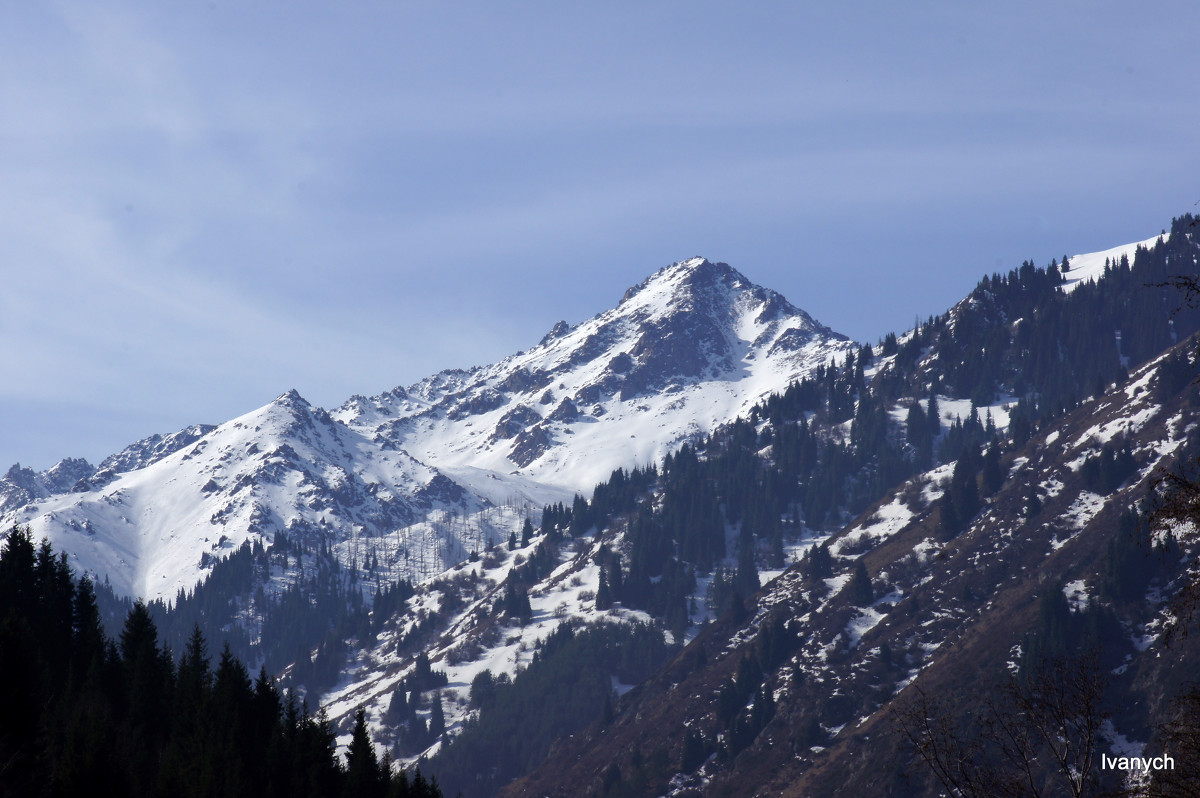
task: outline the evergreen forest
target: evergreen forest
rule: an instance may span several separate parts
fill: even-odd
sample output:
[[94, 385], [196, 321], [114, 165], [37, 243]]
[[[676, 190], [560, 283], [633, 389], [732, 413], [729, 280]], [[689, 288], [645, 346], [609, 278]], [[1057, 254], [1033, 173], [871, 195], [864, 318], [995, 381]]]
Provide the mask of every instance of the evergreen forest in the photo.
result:
[[135, 602], [117, 639], [108, 638], [102, 627], [94, 587], [88, 577], [74, 579], [64, 555], [56, 554], [48, 542], [36, 546], [27, 529], [8, 532], [0, 556], [0, 794], [28, 796], [134, 795], [151, 796], [372, 796], [383, 798], [442, 796], [436, 782], [393, 768], [390, 758], [378, 759], [359, 710], [345, 763], [337, 753], [333, 729], [320, 710], [316, 714], [290, 690], [282, 692], [263, 666], [255, 679], [226, 645], [213, 663], [204, 634], [195, 626], [178, 659], [161, 641], [146, 604]]

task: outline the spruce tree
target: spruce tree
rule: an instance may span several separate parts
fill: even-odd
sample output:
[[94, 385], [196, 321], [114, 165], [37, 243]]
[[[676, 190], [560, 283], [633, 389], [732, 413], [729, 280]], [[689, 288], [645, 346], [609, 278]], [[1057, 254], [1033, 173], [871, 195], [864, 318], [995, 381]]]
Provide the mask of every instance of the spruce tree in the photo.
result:
[[990, 496], [996, 493], [1003, 485], [1004, 477], [1000, 462], [1001, 458], [999, 447], [994, 441], [988, 448], [984, 457], [982, 472], [982, 488], [985, 496]]
[[350, 745], [347, 750], [346, 761], [346, 780], [342, 794], [348, 798], [383, 796], [385, 784], [374, 749], [366, 727], [364, 710], [360, 708], [356, 711]]
[[737, 567], [734, 576], [734, 590], [745, 598], [758, 591], [761, 584], [754, 556], [753, 539], [744, 534], [738, 552]]
[[850, 599], [856, 606], [863, 607], [870, 606], [874, 600], [874, 590], [863, 560], [860, 558], [856, 563], [848, 588]]
[[441, 737], [445, 730], [445, 719], [440, 690], [433, 694], [429, 724], [429, 736], [435, 740]]
[[103, 630], [93, 582], [85, 575], [77, 582], [72, 609], [72, 624], [74, 652], [75, 661], [84, 672], [103, 663], [105, 644]]
[[612, 598], [608, 580], [606, 576], [603, 568], [601, 568], [599, 578], [598, 586], [595, 599], [595, 609], [602, 611], [610, 608], [612, 604]]

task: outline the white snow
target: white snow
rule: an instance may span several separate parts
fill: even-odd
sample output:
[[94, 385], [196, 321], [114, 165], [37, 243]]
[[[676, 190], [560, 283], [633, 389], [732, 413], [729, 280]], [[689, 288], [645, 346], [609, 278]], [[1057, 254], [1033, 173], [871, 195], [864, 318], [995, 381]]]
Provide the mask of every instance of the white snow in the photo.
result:
[[1073, 446], [1078, 447], [1093, 440], [1100, 444], [1108, 443], [1119, 434], [1132, 434], [1141, 430], [1147, 422], [1159, 413], [1161, 406], [1156, 404], [1149, 404], [1128, 416], [1122, 415], [1109, 421], [1091, 426], [1077, 438]]
[[[421, 493], [439, 475], [436, 470], [333, 421], [295, 394], [285, 394], [271, 404], [214, 428], [194, 444], [139, 469], [119, 475], [109, 484], [91, 492], [52, 495], [3, 518], [3, 524], [29, 524], [36, 537], [47, 536], [58, 550], [70, 552], [72, 566], [106, 580], [118, 594], [173, 600], [179, 590], [191, 590], [207, 573], [199, 564], [203, 552], [222, 559], [245, 542], [259, 540], [269, 546], [276, 532], [294, 523], [329, 527], [338, 540], [359, 539], [365, 530], [379, 534], [372, 519], [423, 513]], [[330, 494], [343, 490], [360, 498], [348, 517], [329, 512]], [[467, 513], [481, 510], [484, 502], [468, 494], [455, 509]]]
[[1085, 580], [1077, 579], [1066, 583], [1063, 588], [1064, 595], [1073, 609], [1078, 610], [1086, 609], [1090, 601], [1090, 597]]
[[1102, 508], [1105, 502], [1104, 497], [1089, 491], [1082, 491], [1062, 517], [1073, 529], [1078, 531], [1084, 527]]
[[852, 649], [856, 647], [861, 638], [878, 624], [887, 615], [883, 612], [873, 607], [860, 608], [858, 614], [845, 626], [845, 632], [848, 642], [848, 647]]
[[913, 547], [912, 552], [918, 564], [923, 564], [928, 563], [935, 554], [942, 548], [942, 544], [938, 543], [932, 537], [927, 537]]
[[1114, 756], [1135, 758], [1141, 757], [1145, 747], [1145, 743], [1130, 740], [1123, 735], [1117, 732], [1111, 718], [1107, 718], [1101, 723], [1100, 735], [1109, 742]]
[[1118, 265], [1124, 255], [1132, 266], [1137, 248], [1152, 248], [1160, 238], [1165, 239], [1170, 237], [1168, 233], [1166, 236], [1158, 236], [1135, 243], [1121, 245], [1107, 250], [1068, 257], [1069, 269], [1065, 276], [1065, 281], [1061, 288], [1067, 294], [1082, 283], [1095, 281], [1103, 275], [1106, 260]]
[[846, 546], [859, 544], [868, 538], [874, 546], [885, 540], [903, 528], [916, 516], [904, 502], [902, 496], [897, 496], [891, 503], [882, 506], [861, 524], [850, 529], [829, 547], [831, 554], [839, 555]]

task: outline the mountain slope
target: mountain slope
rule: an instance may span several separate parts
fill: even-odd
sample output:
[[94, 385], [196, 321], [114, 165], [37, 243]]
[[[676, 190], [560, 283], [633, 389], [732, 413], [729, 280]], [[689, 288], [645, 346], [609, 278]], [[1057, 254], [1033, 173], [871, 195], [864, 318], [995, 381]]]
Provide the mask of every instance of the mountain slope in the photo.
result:
[[[948, 538], [941, 522], [952, 469], [946, 465], [912, 479], [824, 543], [833, 558], [828, 576], [813, 571], [808, 558], [762, 589], [745, 620], [727, 616], [707, 628], [661, 672], [622, 700], [614, 721], [564, 741], [542, 768], [503, 791], [502, 795], [825, 795], [850, 790], [859, 795], [928, 794], [935, 787], [903, 746], [896, 716], [920, 684], [928, 694], [948, 699], [960, 719], [982, 710], [989, 684], [1001, 684], [1010, 670], [1031, 665], [1031, 646], [1045, 646], [1040, 620], [1056, 595], [1079, 625], [1102, 619], [1094, 632], [1102, 667], [1112, 670], [1108, 707], [1113, 710], [1099, 749], [1108, 754], [1143, 747], [1169, 712], [1170, 697], [1200, 661], [1195, 640], [1165, 644], [1163, 630], [1178, 622], [1165, 602], [1182, 585], [1178, 561], [1161, 561], [1147, 548], [1124, 569], [1150, 573], [1130, 597], [1120, 597], [1121, 568], [1112, 547], [1122, 545], [1121, 517], [1143, 497], [1159, 466], [1178, 452], [1196, 453], [1196, 388], [1172, 394], [1162, 373], [1165, 357], [1134, 373], [1128, 382], [1087, 403], [1003, 458], [1004, 485], [959, 534]], [[1129, 447], [1135, 465], [1115, 485], [1096, 482], [1093, 467], [1113, 444]], [[868, 599], [855, 599], [852, 573], [861, 562], [872, 582]], [[1178, 542], [1189, 562], [1200, 549], [1195, 531], [1182, 531]], [[727, 692], [738, 696], [731, 715], [723, 703]], [[770, 709], [751, 720], [769, 693]], [[1030, 490], [1041, 507], [1030, 511]], [[689, 760], [688, 746], [705, 753]]]
[[129, 471], [100, 470], [70, 492], [45, 495], [10, 512], [5, 521], [30, 526], [35, 535], [49, 537], [58, 549], [71, 553], [75, 566], [107, 578], [113, 590], [124, 595], [173, 598], [179, 590], [191, 590], [212, 561], [228, 555], [248, 539], [270, 543], [281, 530], [298, 537], [325, 535], [331, 542], [356, 536], [362, 529], [390, 529], [414, 523], [436, 507], [478, 511], [483, 503], [437, 472], [401, 452], [372, 441], [338, 423], [291, 390], [263, 408], [196, 435], [187, 435], [188, 444], [143, 465], [140, 458]]
[[[900, 340], [859, 396], [858, 426], [863, 405], [891, 396], [889, 435], [914, 447], [929, 432], [923, 393], [936, 386], [945, 411], [934, 444], [944, 463], [902, 481], [827, 538], [815, 533], [805, 559], [703, 630], [670, 664], [623, 698], [612, 718], [563, 741], [539, 769], [501, 791], [503, 795], [939, 795], [939, 786], [905, 741], [905, 729], [919, 736], [921, 717], [969, 745], [1023, 685], [1049, 683], [1059, 662], [1103, 697], [1092, 719], [1099, 734], [1091, 760], [1074, 770], [1090, 790], [1120, 786], [1121, 773], [1100, 772], [1099, 756], [1152, 756], [1163, 749], [1157, 732], [1200, 662], [1200, 643], [1164, 634], [1192, 623], [1171, 601], [1195, 581], [1200, 542], [1193, 523], [1147, 531], [1148, 511], [1142, 504], [1163, 468], [1175, 461], [1195, 470], [1200, 447], [1194, 337], [1123, 373], [1115, 346], [1096, 362], [1067, 336], [1124, 328], [1148, 331], [1142, 344], [1167, 337], [1169, 309], [1154, 292], [1144, 298], [1122, 288], [1128, 312], [1116, 313], [1109, 304], [1115, 285], [1156, 283], [1170, 263], [1192, 271], [1199, 253], [1194, 233], [1139, 251], [1133, 268], [1066, 291], [1046, 274], [1029, 314], [1010, 314], [1012, 297], [990, 280], [946, 316]], [[996, 419], [1021, 423], [988, 432], [948, 379], [969, 347], [987, 352], [982, 373], [1004, 392], [1047, 379], [1031, 358], [1014, 359], [1006, 346], [984, 346], [998, 324], [1012, 329], [1049, 316], [1060, 324], [1059, 371], [1078, 371], [1079, 363], [1099, 362], [1119, 377], [1064, 407], [1044, 406], [1031, 413], [1029, 395]], [[762, 500], [798, 438], [780, 431], [802, 425], [803, 388], [768, 404], [755, 438], [738, 429], [709, 443], [709, 459], [736, 446], [756, 454]], [[1043, 750], [1032, 775], [1049, 795], [1065, 790]], [[971, 755], [985, 773], [1002, 773], [1008, 766], [996, 747]], [[1175, 316], [1180, 331], [1196, 331], [1195, 312]], [[990, 301], [990, 315], [963, 322], [973, 310]], [[1073, 713], [1086, 702], [1066, 702]]]

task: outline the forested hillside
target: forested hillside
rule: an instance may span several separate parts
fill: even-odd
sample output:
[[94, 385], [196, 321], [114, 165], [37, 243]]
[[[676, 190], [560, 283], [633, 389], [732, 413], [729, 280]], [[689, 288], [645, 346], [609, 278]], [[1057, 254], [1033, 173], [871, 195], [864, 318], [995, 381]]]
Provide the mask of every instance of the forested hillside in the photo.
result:
[[177, 659], [170, 648], [161, 645], [153, 619], [143, 603], [135, 603], [116, 641], [104, 634], [91, 580], [73, 578], [64, 555], [58, 555], [47, 542], [36, 547], [27, 530], [15, 528], [6, 535], [0, 559], [0, 794], [25, 796], [126, 795], [153, 796], [442, 796], [435, 782], [393, 769], [390, 759], [378, 760], [360, 712], [345, 761], [335, 750], [333, 731], [322, 710], [314, 713], [292, 690], [282, 691], [263, 667], [253, 681], [246, 667], [225, 645], [214, 667], [205, 636], [196, 626]]

